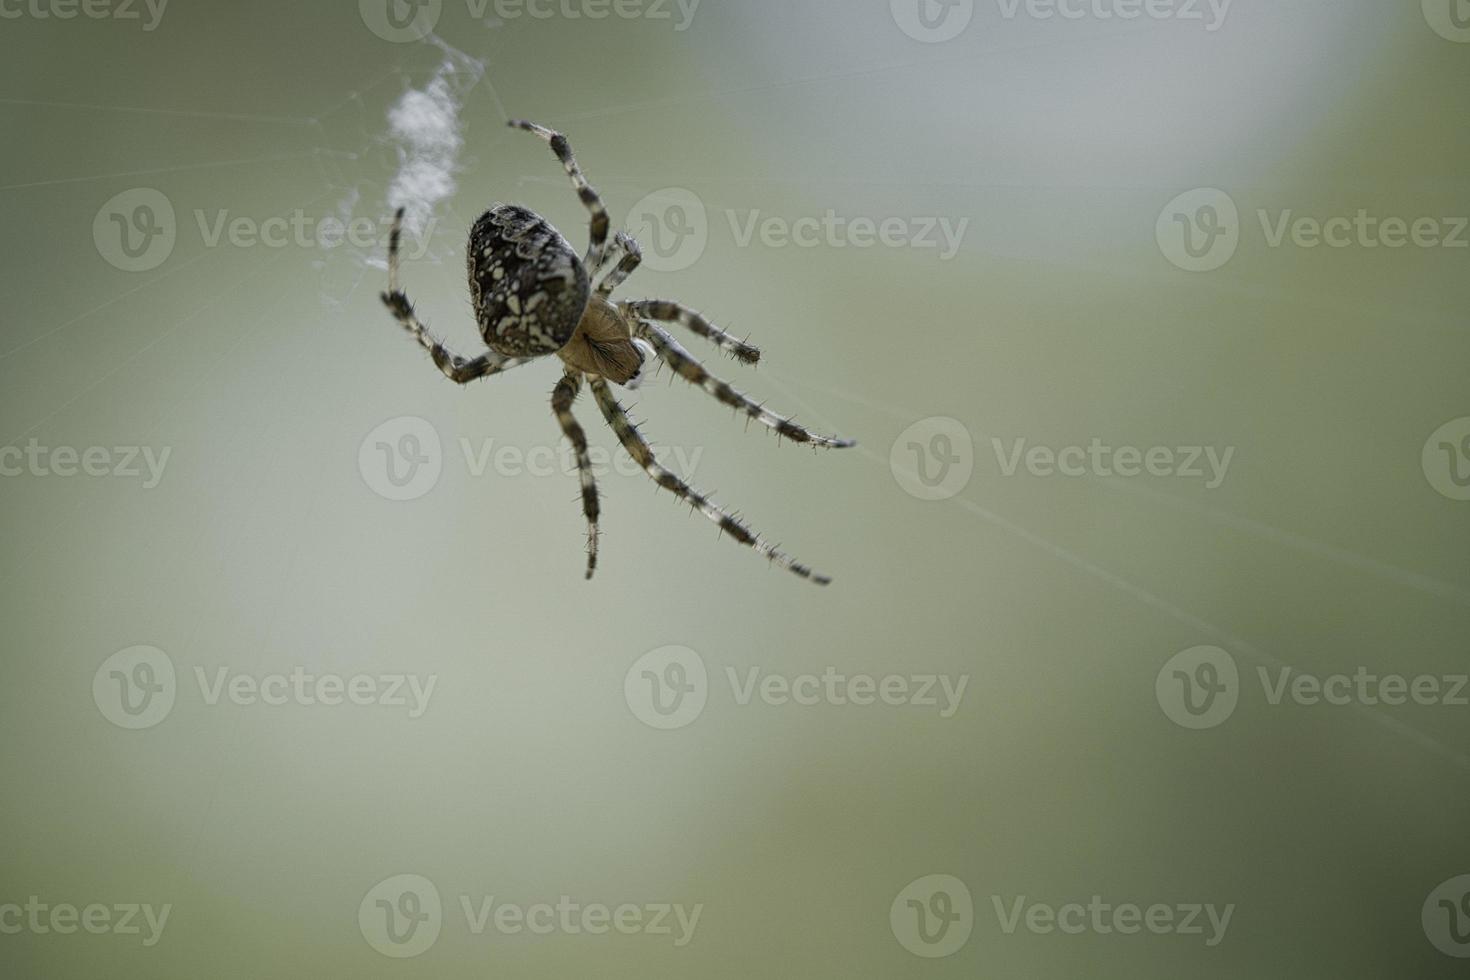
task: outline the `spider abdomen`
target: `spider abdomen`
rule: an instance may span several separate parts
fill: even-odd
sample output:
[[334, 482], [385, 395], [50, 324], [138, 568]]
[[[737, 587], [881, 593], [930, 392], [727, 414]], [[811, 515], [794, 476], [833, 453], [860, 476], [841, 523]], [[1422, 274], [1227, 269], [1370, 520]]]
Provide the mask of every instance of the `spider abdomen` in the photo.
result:
[[571, 339], [587, 306], [590, 294], [589, 278], [581, 260], [564, 237], [545, 219], [522, 206], [499, 204], [482, 213], [471, 230], [467, 253], [469, 286], [475, 316], [484, 342], [496, 352], [513, 357], [530, 357], [558, 352]]

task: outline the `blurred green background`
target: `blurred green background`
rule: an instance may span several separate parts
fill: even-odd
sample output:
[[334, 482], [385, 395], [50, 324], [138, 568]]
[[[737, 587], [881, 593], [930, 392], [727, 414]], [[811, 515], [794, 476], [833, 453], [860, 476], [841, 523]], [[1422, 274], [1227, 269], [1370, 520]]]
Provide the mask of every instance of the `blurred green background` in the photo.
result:
[[[0, 693], [0, 974], [17, 977], [532, 976], [1048, 977], [1463, 976], [1470, 933], [1470, 709], [1449, 696], [1470, 659], [1469, 442], [1469, 10], [1463, 1], [1097, 5], [901, 0], [443, 3], [378, 2], [0, 3], [0, 321], [3, 677]], [[418, 308], [457, 351], [479, 353], [462, 273], [467, 225], [496, 199], [531, 205], [583, 247], [587, 217], [544, 144], [502, 126], [508, 115], [563, 129], [614, 217], [643, 238], [650, 259], [618, 295], [684, 299], [765, 350], [754, 372], [680, 337], [739, 387], [860, 448], [817, 455], [774, 440], [668, 374], [625, 399], [656, 444], [684, 452], [693, 480], [836, 582], [821, 590], [765, 565], [625, 466], [606, 466], [601, 570], [585, 583], [576, 477], [544, 462], [558, 446], [551, 360], [459, 389], [440, 376], [381, 308], [383, 230], [393, 177], [427, 153], [458, 168], [404, 277]], [[1092, 444], [1231, 451], [1224, 479], [1009, 464], [1014, 449]], [[576, 916], [538, 934], [476, 921], [488, 905], [700, 906], [692, 937], [642, 927], [591, 935]], [[1044, 910], [1103, 903], [1233, 908], [1226, 934], [1049, 929]], [[293, 674], [435, 683], [426, 705], [251, 701], [247, 684]], [[1271, 697], [1283, 671], [1440, 677], [1435, 703], [1382, 704], [1356, 686], [1340, 705]], [[787, 680], [830, 674], [894, 679], [894, 704], [744, 694], [751, 675]], [[460, 142], [406, 148], [389, 130], [388, 110], [438, 77]], [[1309, 225], [1363, 210], [1378, 230], [1314, 248]], [[132, 902], [170, 910], [158, 941], [113, 928]], [[369, 241], [325, 249], [316, 239], [328, 217], [371, 221]], [[890, 228], [886, 243], [856, 228], [783, 239], [826, 213]], [[955, 711], [914, 702], [925, 676], [966, 683]], [[275, 247], [251, 236], [275, 215], [309, 230]], [[586, 394], [576, 410], [599, 448], [617, 446]], [[99, 905], [96, 935], [52, 915]], [[1420, 229], [1416, 240], [1386, 245], [1383, 219]]]

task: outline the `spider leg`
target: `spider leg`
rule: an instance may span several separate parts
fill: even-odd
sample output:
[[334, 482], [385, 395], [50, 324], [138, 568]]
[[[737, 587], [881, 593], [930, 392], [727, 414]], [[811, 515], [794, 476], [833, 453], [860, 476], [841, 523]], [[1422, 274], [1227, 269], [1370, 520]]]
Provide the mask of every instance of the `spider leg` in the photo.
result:
[[664, 322], [680, 324], [732, 354], [743, 363], [755, 364], [762, 354], [759, 349], [732, 336], [709, 321], [697, 312], [673, 301], [653, 299], [645, 299], [622, 303], [623, 309], [635, 317], [645, 317]]
[[641, 264], [642, 254], [640, 245], [634, 238], [621, 230], [614, 234], [614, 247], [622, 253], [621, 259], [616, 266], [609, 271], [597, 287], [597, 294], [607, 297]]
[[690, 504], [737, 541], [752, 548], [770, 561], [820, 585], [830, 584], [830, 577], [815, 572], [762, 539], [738, 519], [715, 504], [706, 496], [682, 481], [656, 461], [653, 451], [616, 399], [606, 381], [599, 377], [593, 377], [590, 383], [600, 410], [624, 447], [656, 483]]
[[418, 317], [409, 298], [399, 287], [401, 225], [405, 212], [401, 207], [396, 214], [390, 235], [388, 261], [389, 289], [381, 294], [383, 302], [398, 321], [431, 356], [436, 366], [452, 381], [462, 384], [526, 363], [525, 359], [511, 359], [492, 352], [473, 359], [468, 359], [454, 353], [431, 335]]
[[574, 157], [569, 143], [563, 134], [542, 126], [522, 120], [510, 120], [508, 126], [530, 132], [547, 141], [567, 172], [582, 202], [591, 214], [588, 249], [584, 262], [590, 275], [597, 273], [604, 265], [606, 254], [606, 243], [610, 226], [610, 220], [598, 194], [588, 183]]
[[557, 384], [552, 393], [552, 408], [564, 433], [574, 448], [581, 481], [581, 494], [584, 512], [588, 525], [588, 559], [585, 577], [591, 580], [596, 568], [598, 549], [598, 521], [600, 511], [598, 493], [588, 453], [588, 444], [584, 430], [572, 414], [572, 405], [581, 388], [581, 375], [569, 370]]
[[668, 363], [675, 372], [691, 383], [700, 387], [721, 402], [747, 415], [795, 442], [826, 448], [848, 448], [856, 445], [855, 441], [832, 436], [816, 435], [786, 417], [771, 412], [708, 371], [663, 328], [646, 320], [639, 320], [634, 332], [652, 344], [660, 359]]

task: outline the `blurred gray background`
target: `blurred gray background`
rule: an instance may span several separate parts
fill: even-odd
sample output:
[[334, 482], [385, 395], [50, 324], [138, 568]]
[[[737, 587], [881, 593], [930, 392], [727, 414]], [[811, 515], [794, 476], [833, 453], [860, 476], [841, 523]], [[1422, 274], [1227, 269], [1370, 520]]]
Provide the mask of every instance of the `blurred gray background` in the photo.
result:
[[[17, 977], [513, 976], [1356, 977], [1462, 975], [1470, 949], [1469, 568], [1470, 398], [1468, 394], [1470, 7], [1462, 0], [1314, 3], [687, 0], [134, 4], [29, 0], [0, 5], [0, 278], [0, 512], [4, 685], [0, 687], [0, 973]], [[817, 454], [773, 439], [667, 372], [625, 399], [670, 464], [835, 583], [822, 590], [766, 565], [632, 470], [586, 394], [576, 409], [604, 462], [602, 569], [583, 582], [583, 519], [548, 402], [554, 359], [459, 389], [441, 376], [381, 307], [386, 218], [407, 192], [426, 219], [404, 270], [409, 296], [457, 351], [479, 354], [462, 272], [467, 226], [494, 200], [528, 204], [584, 247], [588, 219], [544, 143], [502, 125], [509, 115], [563, 129], [614, 217], [644, 240], [649, 261], [618, 294], [682, 299], [764, 348], [754, 371], [685, 334], [680, 341], [744, 390], [860, 448]]]

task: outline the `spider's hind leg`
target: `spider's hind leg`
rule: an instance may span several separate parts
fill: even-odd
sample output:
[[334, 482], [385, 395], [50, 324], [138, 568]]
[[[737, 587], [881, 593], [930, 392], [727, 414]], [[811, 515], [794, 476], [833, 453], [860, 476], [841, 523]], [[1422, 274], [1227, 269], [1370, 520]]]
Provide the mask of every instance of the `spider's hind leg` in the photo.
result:
[[610, 228], [610, 219], [598, 194], [589, 184], [576, 161], [569, 143], [564, 135], [548, 128], [522, 120], [509, 120], [508, 126], [530, 132], [547, 141], [569, 176], [580, 199], [591, 214], [588, 249], [584, 262], [590, 275], [597, 273], [603, 266], [606, 256], [606, 244]]
[[588, 530], [586, 579], [591, 579], [596, 569], [598, 550], [598, 521], [600, 512], [598, 492], [590, 462], [585, 432], [572, 414], [572, 405], [581, 387], [581, 375], [568, 371], [552, 390], [552, 406], [562, 430], [574, 448], [581, 482], [581, 494]]
[[602, 413], [624, 447], [656, 483], [690, 504], [737, 541], [752, 548], [772, 562], [820, 585], [830, 584], [830, 578], [814, 571], [762, 539], [738, 519], [715, 504], [706, 496], [682, 481], [673, 473], [658, 463], [651, 448], [617, 400], [605, 380], [596, 376], [589, 382]]
[[639, 320], [635, 329], [636, 335], [650, 341], [659, 357], [684, 379], [701, 388], [723, 403], [741, 412], [794, 442], [826, 448], [848, 448], [857, 444], [853, 441], [836, 437], [815, 434], [791, 420], [768, 410], [711, 373], [663, 328], [646, 320]]

